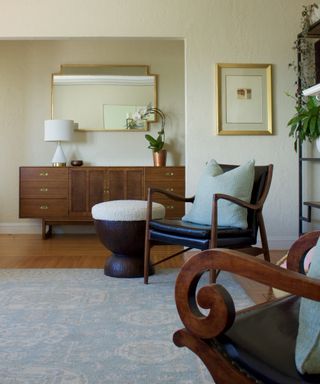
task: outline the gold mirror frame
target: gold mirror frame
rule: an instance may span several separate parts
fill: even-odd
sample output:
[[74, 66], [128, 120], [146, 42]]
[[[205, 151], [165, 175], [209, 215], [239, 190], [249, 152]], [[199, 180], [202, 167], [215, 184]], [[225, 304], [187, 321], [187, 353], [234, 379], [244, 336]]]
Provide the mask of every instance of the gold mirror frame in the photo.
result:
[[78, 125], [77, 131], [130, 131], [139, 132], [148, 130], [150, 122], [157, 121], [155, 114], [147, 120], [140, 122], [140, 127], [130, 128], [128, 122], [137, 111], [148, 106], [157, 107], [157, 95], [158, 75], [149, 73], [149, 65], [84, 65], [67, 64], [61, 65], [60, 72], [52, 74], [51, 89], [51, 119], [70, 119], [75, 121]]

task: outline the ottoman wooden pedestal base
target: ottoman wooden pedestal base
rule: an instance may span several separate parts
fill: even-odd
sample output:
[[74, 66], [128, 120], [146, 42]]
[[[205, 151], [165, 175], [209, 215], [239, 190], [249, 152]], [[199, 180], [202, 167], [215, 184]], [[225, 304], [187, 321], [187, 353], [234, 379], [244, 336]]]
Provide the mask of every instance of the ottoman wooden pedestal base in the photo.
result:
[[[144, 251], [145, 221], [121, 221], [95, 220], [95, 227], [100, 240], [106, 248], [113, 252], [111, 257], [107, 259], [104, 269], [105, 275], [116, 277], [143, 277], [144, 261]], [[150, 270], [151, 275], [154, 271]]]
[[[140, 277], [144, 276], [144, 250], [146, 206], [147, 201], [123, 200], [102, 203], [95, 205], [92, 210], [96, 231], [100, 240], [104, 245], [108, 249], [112, 252], [112, 256], [106, 260], [104, 271], [105, 275], [115, 277], [127, 278]], [[154, 218], [160, 218], [164, 217], [165, 209], [161, 204], [156, 204], [153, 208], [153, 212]], [[155, 273], [151, 267], [149, 274]]]

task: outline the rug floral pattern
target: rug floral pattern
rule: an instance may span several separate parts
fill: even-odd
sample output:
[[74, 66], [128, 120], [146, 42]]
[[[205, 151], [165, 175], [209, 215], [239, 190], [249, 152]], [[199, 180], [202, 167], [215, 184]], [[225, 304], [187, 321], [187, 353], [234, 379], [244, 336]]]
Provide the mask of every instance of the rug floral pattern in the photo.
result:
[[[151, 277], [149, 285], [144, 285], [142, 279], [120, 279], [103, 276], [103, 270], [93, 269], [40, 269], [8, 270], [2, 269], [0, 275], [0, 384], [163, 384], [205, 384], [213, 382], [199, 359], [185, 348], [177, 348], [172, 341], [172, 334], [182, 326], [176, 311], [173, 294], [177, 270], [163, 270]], [[242, 289], [230, 276], [225, 274], [218, 278], [237, 299], [236, 303], [239, 308], [253, 304]]]

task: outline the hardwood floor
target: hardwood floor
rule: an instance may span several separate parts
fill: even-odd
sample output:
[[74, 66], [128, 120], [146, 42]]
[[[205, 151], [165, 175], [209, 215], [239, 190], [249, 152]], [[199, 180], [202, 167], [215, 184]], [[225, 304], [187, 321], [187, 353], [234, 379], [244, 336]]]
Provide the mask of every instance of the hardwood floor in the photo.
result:
[[[0, 235], [0, 268], [103, 268], [106, 259], [110, 254], [100, 242], [96, 235], [56, 235], [46, 240], [42, 240], [41, 235], [14, 235]], [[243, 278], [237, 278], [239, 282], [255, 303], [259, 303], [270, 299], [272, 292], [270, 288]], [[179, 249], [180, 247], [166, 246], [152, 248], [152, 253], [153, 261], [161, 258]], [[159, 265], [159, 268], [169, 268], [180, 267], [184, 261], [184, 257], [177, 257]], [[271, 258], [273, 263], [279, 260], [287, 251], [271, 251]]]
[[[111, 254], [101, 243], [96, 235], [87, 235], [56, 235], [43, 241], [40, 235], [0, 235], [0, 268], [103, 268], [107, 257]], [[153, 252], [153, 256], [155, 260], [170, 253], [172, 249], [181, 249], [178, 247], [154, 247]], [[181, 266], [183, 262], [183, 258], [177, 258], [164, 263], [159, 266], [164, 268], [177, 267]]]
[[107, 252], [95, 235], [57, 235], [46, 240], [42, 240], [40, 235], [0, 235], [0, 268], [99, 268], [103, 267]]

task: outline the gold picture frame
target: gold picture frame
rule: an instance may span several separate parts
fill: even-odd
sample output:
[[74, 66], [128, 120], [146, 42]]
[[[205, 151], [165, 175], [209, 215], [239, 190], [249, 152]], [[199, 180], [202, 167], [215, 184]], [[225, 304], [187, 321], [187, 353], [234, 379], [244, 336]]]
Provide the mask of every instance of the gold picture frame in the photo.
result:
[[271, 64], [224, 64], [220, 63], [216, 65], [216, 113], [217, 129], [218, 135], [272, 135], [272, 68]]

